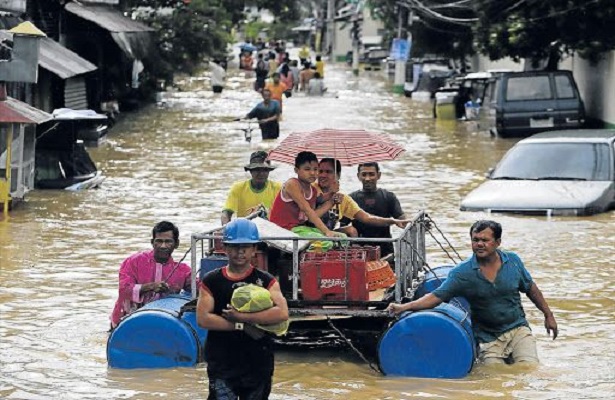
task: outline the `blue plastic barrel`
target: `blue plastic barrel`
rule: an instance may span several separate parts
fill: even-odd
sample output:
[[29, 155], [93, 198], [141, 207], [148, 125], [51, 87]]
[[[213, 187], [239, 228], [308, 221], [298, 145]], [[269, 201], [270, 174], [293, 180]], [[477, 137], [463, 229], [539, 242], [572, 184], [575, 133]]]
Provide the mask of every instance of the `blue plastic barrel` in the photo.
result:
[[224, 254], [215, 254], [215, 253], [205, 257], [201, 259], [199, 273], [199, 279], [202, 279], [209, 272], [222, 267], [228, 265], [228, 257]]
[[193, 366], [203, 360], [203, 349], [208, 331], [197, 326], [196, 319], [196, 313], [194, 309], [180, 313], [181, 308], [190, 301], [189, 297], [173, 295], [147, 304], [123, 320], [110, 335], [107, 344], [107, 357], [109, 366], [115, 368], [165, 368]]
[[429, 378], [446, 378], [450, 379], [463, 378], [471, 371], [476, 354], [476, 347], [472, 331], [470, 318], [468, 312], [450, 304], [444, 303], [434, 309], [405, 314], [384, 333], [379, 343], [378, 350], [379, 361], [382, 371], [387, 375]]
[[[420, 298], [427, 294], [432, 292], [440, 286], [446, 279], [449, 273], [455, 266], [453, 265], [444, 265], [433, 268], [425, 275], [425, 279], [416, 289], [414, 297], [415, 300]], [[462, 308], [466, 311], [470, 311], [470, 306], [466, 299], [462, 297], [456, 297], [449, 302]]]
[[440, 286], [444, 281], [447, 277], [449, 273], [455, 266], [453, 265], [444, 265], [433, 268], [426, 273], [424, 281], [418, 286], [415, 292], [415, 300], [427, 294], [432, 292]]

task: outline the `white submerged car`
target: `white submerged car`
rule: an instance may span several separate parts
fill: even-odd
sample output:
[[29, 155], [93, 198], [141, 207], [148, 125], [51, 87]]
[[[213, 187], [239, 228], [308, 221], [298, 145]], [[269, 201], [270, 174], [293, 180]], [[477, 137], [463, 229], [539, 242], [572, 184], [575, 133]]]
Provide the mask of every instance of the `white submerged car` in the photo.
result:
[[488, 175], [488, 180], [472, 191], [461, 201], [461, 211], [478, 211], [516, 213], [539, 215], [589, 215], [607, 211], [615, 207], [615, 130], [579, 130], [556, 131], [541, 133], [520, 141], [510, 149], [498, 164]]

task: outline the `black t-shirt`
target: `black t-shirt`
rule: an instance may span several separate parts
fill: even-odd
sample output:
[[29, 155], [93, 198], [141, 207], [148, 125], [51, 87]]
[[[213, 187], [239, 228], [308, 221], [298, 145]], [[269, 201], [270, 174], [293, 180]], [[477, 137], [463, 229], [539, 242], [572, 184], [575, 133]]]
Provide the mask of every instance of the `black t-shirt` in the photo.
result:
[[[208, 375], [212, 378], [240, 381], [243, 386], [256, 386], [264, 379], [270, 379], [273, 374], [274, 366], [274, 360], [271, 336], [267, 335], [256, 341], [242, 331], [208, 331], [205, 347], [205, 358], [207, 362]], [[214, 313], [222, 316], [222, 311], [231, 301], [232, 295], [235, 288], [251, 283], [269, 289], [276, 281], [274, 277], [268, 273], [254, 268], [245, 276], [240, 279], [231, 279], [227, 273], [227, 266], [210, 272], [203, 277], [202, 282], [204, 289], [209, 291], [214, 299]]]
[[[350, 193], [350, 197], [367, 213], [385, 218], [398, 218], [403, 215], [400, 203], [395, 194], [384, 189], [379, 188], [374, 192], [368, 192], [360, 190]], [[390, 227], [383, 227], [365, 224], [355, 219], [352, 223], [359, 233], [359, 237], [374, 238], [391, 238]], [[381, 254], [384, 256], [393, 252], [393, 247], [392, 243], [373, 243], [381, 247]]]

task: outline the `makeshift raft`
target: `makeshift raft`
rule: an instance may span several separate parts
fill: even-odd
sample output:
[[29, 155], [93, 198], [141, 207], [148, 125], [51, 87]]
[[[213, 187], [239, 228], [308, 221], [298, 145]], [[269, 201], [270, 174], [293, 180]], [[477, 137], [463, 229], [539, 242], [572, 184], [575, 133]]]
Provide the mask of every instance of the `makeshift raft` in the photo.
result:
[[[305, 252], [309, 241], [259, 218], [255, 219], [262, 239], [268, 246], [281, 250], [277, 262], [267, 261], [266, 252], [260, 252], [252, 263], [261, 268], [276, 269], [283, 292], [288, 301], [291, 323], [287, 335], [275, 339], [278, 346], [285, 349], [331, 347], [344, 347], [356, 352], [373, 369], [387, 375], [436, 378], [462, 378], [471, 371], [477, 353], [467, 301], [458, 298], [430, 310], [403, 314], [398, 318], [390, 316], [385, 310], [389, 303], [409, 301], [437, 289], [453, 266], [444, 266], [431, 269], [426, 261], [425, 236], [433, 222], [424, 212], [419, 212], [399, 235], [391, 239], [322, 238], [342, 243], [340, 249], [326, 253]], [[204, 360], [203, 350], [207, 331], [197, 326], [194, 307], [197, 293], [196, 278], [208, 271], [226, 265], [227, 260], [218, 247], [222, 227], [203, 233], [196, 233], [191, 235], [192, 293], [192, 297], [170, 297], [150, 303], [123, 320], [109, 337], [107, 352], [109, 366], [119, 368], [158, 368], [196, 365]], [[367, 258], [370, 253], [355, 246], [367, 242], [393, 242], [396, 249], [394, 260], [394, 284], [369, 292], [369, 285], [378, 286], [373, 274], [368, 278]]]

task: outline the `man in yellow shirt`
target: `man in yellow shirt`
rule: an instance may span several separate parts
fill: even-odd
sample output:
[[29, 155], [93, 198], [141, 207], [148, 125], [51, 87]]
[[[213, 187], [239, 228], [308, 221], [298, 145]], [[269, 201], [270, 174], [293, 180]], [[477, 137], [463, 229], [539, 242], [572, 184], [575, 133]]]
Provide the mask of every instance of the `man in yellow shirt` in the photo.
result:
[[321, 79], [324, 79], [324, 71], [325, 65], [323, 60], [322, 59], [321, 55], [317, 55], [316, 58], [315, 66], [316, 72], [320, 74]]
[[310, 57], [310, 50], [306, 43], [305, 43], [299, 51], [298, 55], [300, 59], [300, 61], [302, 65], [307, 61], [309, 61]]
[[232, 215], [235, 214], [239, 217], [245, 217], [256, 210], [261, 205], [269, 212], [275, 198], [281, 189], [281, 183], [274, 181], [268, 179], [270, 171], [276, 168], [267, 159], [268, 154], [264, 151], [255, 151], [251, 155], [249, 164], [244, 166], [244, 170], [250, 172], [251, 176], [249, 180], [235, 182], [231, 187], [221, 215], [221, 221], [222, 225], [226, 225], [231, 219]]
[[[348, 195], [339, 192], [339, 180], [341, 173], [341, 163], [337, 160], [330, 158], [322, 158], [319, 163], [319, 171], [317, 187], [322, 195], [331, 192], [337, 192], [333, 197], [337, 206], [321, 217], [326, 226], [333, 230], [335, 226], [341, 218], [345, 217], [351, 220], [357, 220], [365, 224], [377, 226], [388, 226], [395, 225], [403, 229], [410, 221], [391, 218], [385, 218], [373, 215], [366, 212]], [[350, 226], [346, 226], [335, 229], [337, 231], [342, 232], [351, 237], [358, 237], [358, 233], [355, 227]]]

